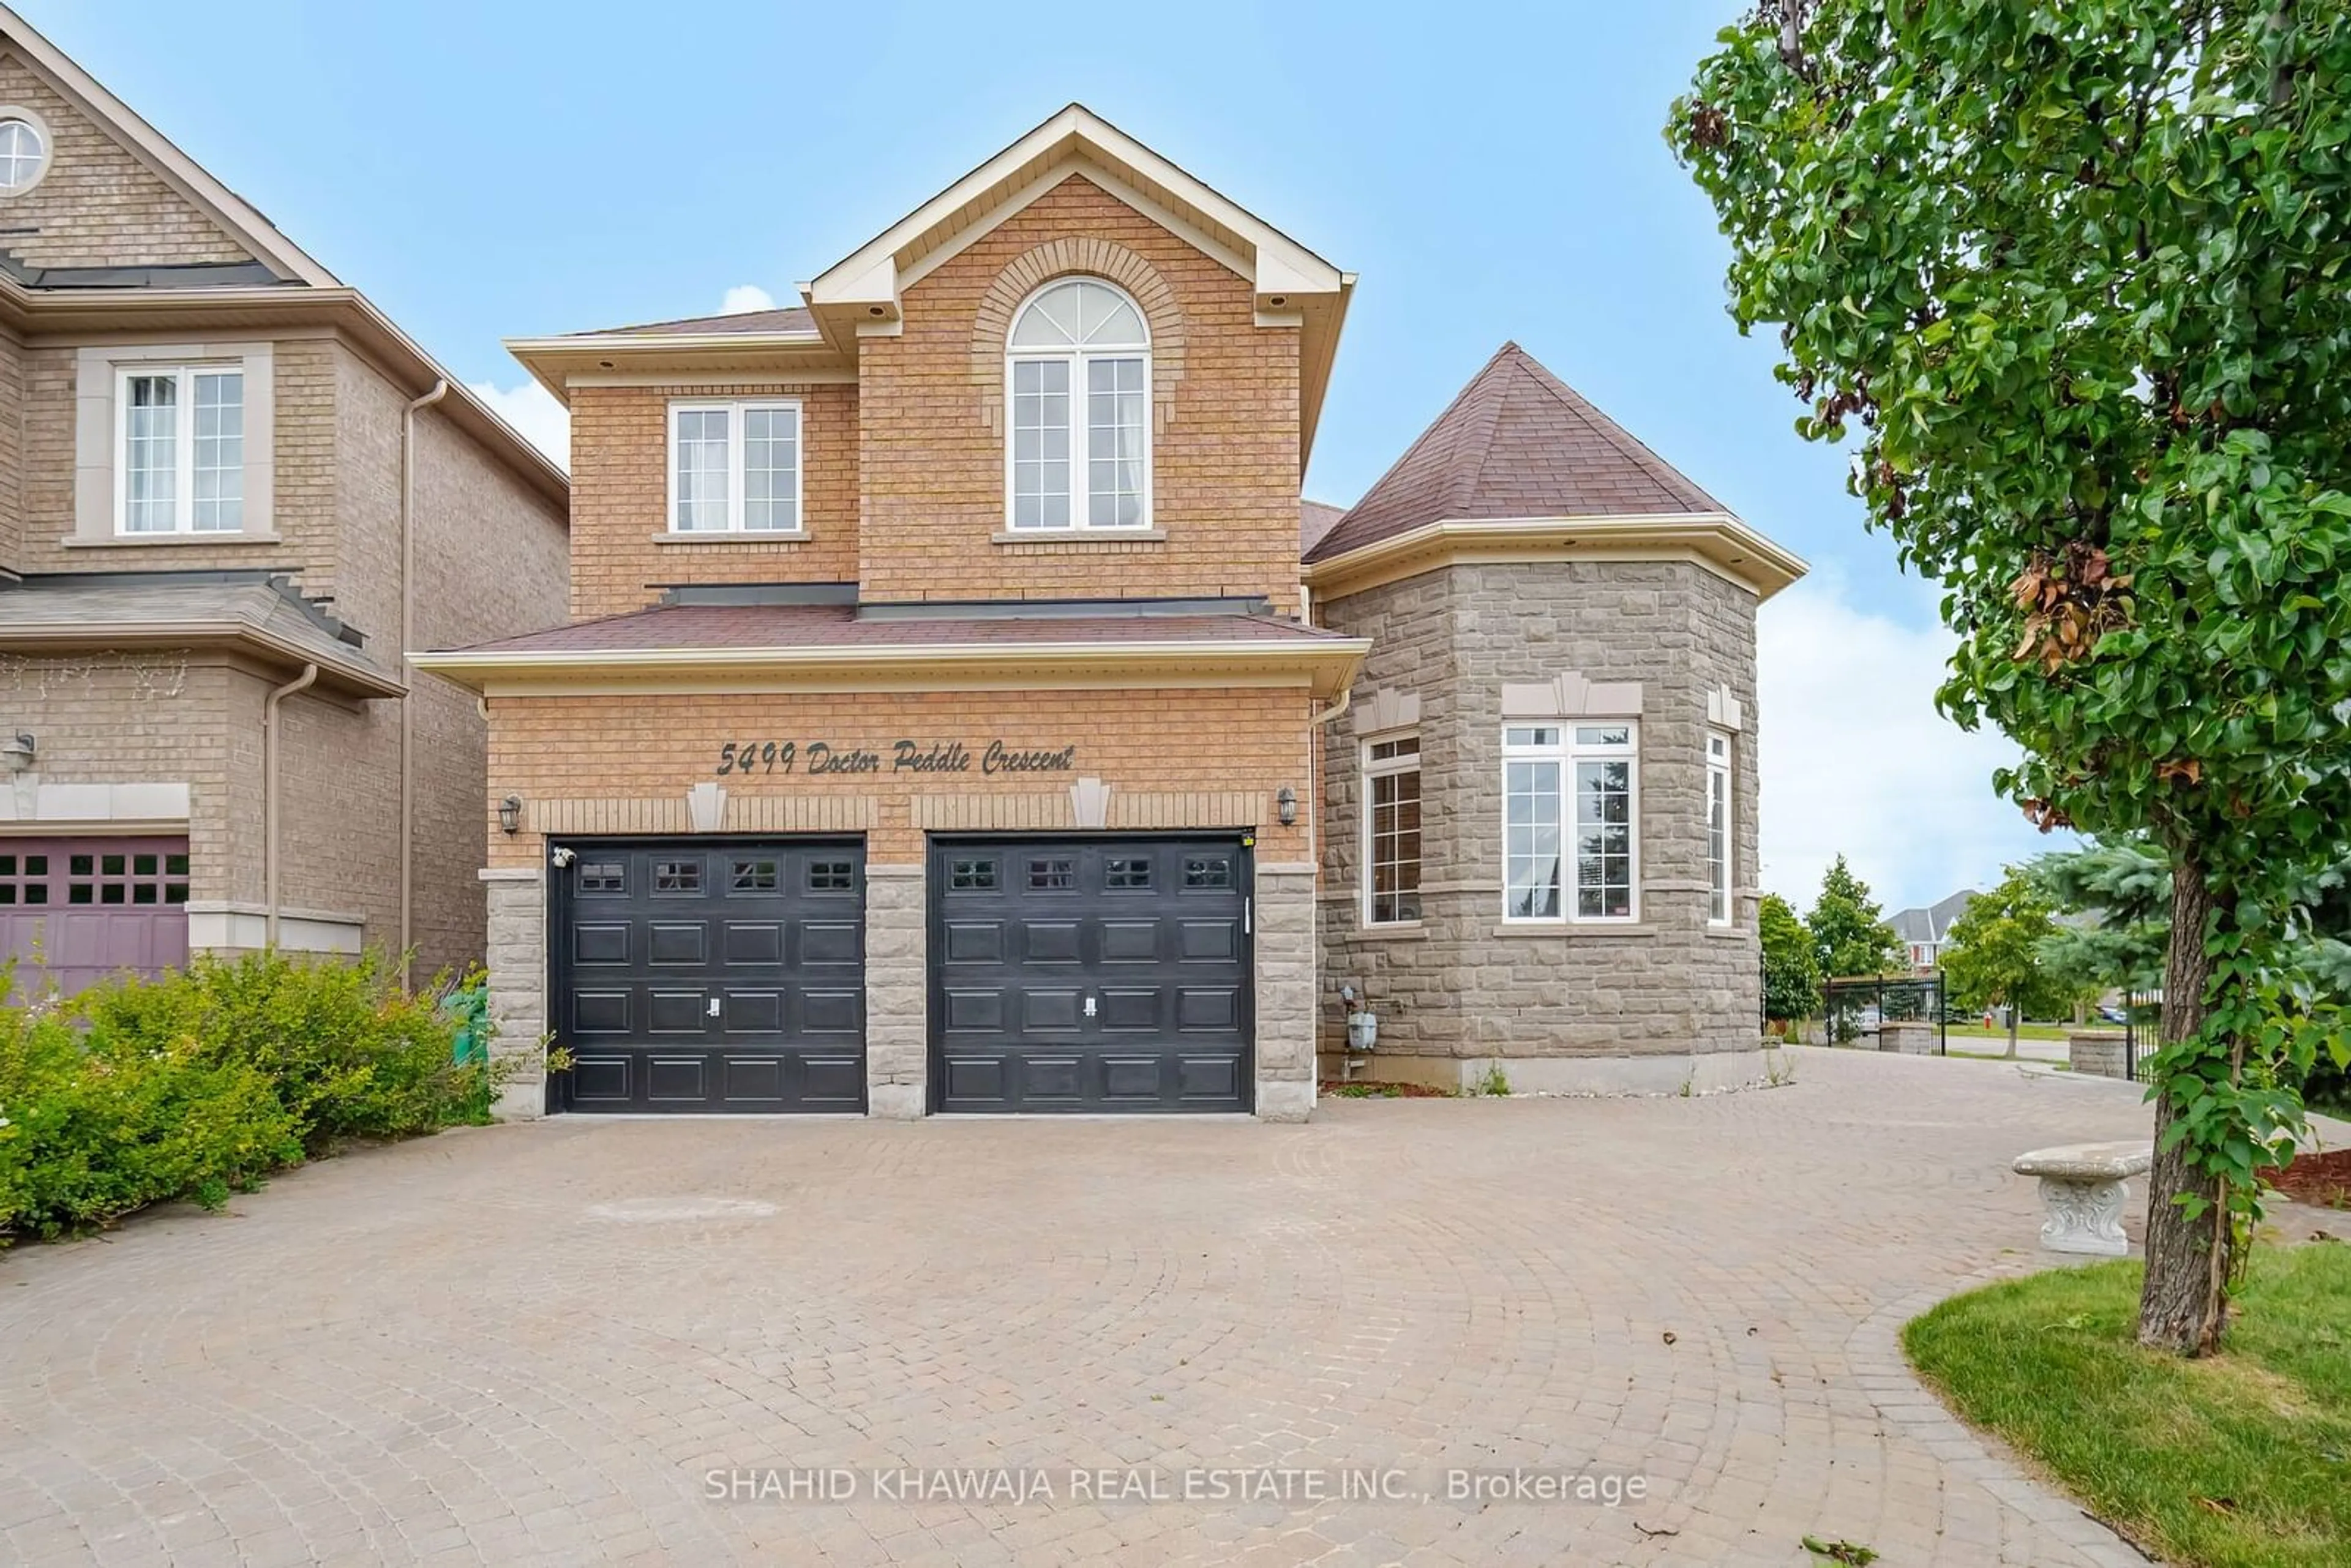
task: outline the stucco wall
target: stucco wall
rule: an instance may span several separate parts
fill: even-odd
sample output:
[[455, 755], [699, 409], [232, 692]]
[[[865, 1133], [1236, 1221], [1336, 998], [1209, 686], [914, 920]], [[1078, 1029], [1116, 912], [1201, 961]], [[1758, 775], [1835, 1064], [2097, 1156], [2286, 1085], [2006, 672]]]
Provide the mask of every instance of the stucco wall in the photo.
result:
[[[1458, 566], [1323, 605], [1325, 624], [1374, 639], [1374, 652], [1355, 690], [1358, 704], [1384, 685], [1419, 691], [1423, 703], [1424, 912], [1418, 933], [1374, 937], [1358, 930], [1359, 779], [1353, 734], [1328, 740], [1322, 926], [1325, 990], [1355, 977], [1382, 1015], [1381, 1051], [1464, 1058], [1733, 1052], [1755, 1049], [1759, 977], [1752, 889], [1756, 877], [1754, 596], [1690, 562], [1659, 562]], [[1507, 927], [1500, 919], [1502, 685], [1547, 680], [1566, 670], [1595, 682], [1638, 682], [1643, 689], [1639, 754], [1640, 918], [1632, 929]], [[1736, 915], [1728, 931], [1707, 925], [1705, 758], [1708, 689], [1727, 685], [1744, 708], [1744, 726], [1734, 737]], [[1325, 1048], [1338, 1043], [1339, 1013], [1326, 996], [1322, 1021]]]

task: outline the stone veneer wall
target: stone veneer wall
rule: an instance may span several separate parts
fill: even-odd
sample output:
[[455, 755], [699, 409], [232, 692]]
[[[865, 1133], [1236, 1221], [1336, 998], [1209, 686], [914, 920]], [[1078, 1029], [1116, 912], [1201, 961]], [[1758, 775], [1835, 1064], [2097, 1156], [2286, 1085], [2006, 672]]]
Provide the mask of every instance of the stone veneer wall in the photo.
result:
[[866, 1040], [869, 1114], [901, 1119], [919, 1118], [928, 1112], [926, 867], [923, 864], [869, 864], [866, 869], [865, 949], [866, 956]]
[[[1422, 702], [1423, 917], [1416, 929], [1367, 932], [1361, 927], [1359, 733], [1343, 721], [1327, 739], [1319, 1033], [1325, 1051], [1343, 1043], [1336, 986], [1354, 980], [1383, 1019], [1376, 1073], [1451, 1083], [1473, 1081], [1496, 1058], [1518, 1084], [1673, 1090], [1686, 1074], [1705, 1087], [1735, 1070], [1728, 1061], [1702, 1069], [1693, 1059], [1757, 1051], [1760, 951], [1756, 937], [1755, 598], [1693, 562], [1568, 562], [1456, 566], [1324, 603], [1322, 623], [1375, 643], [1353, 693], [1361, 715], [1384, 688], [1416, 694]], [[1571, 670], [1593, 682], [1638, 682], [1643, 689], [1639, 782], [1641, 916], [1633, 927], [1514, 927], [1500, 921], [1502, 685], [1544, 681]], [[1728, 929], [1707, 925], [1705, 799], [1708, 692], [1726, 685], [1742, 706], [1742, 727], [1733, 734], [1735, 921]], [[1657, 1071], [1580, 1072], [1520, 1064], [1538, 1058], [1656, 1058]]]
[[486, 889], [488, 935], [487, 972], [490, 1014], [496, 1029], [492, 1046], [496, 1057], [515, 1063], [495, 1109], [500, 1119], [531, 1119], [542, 1115], [546, 1107], [543, 1041], [549, 1029], [545, 882], [541, 867], [486, 868], [478, 873]]
[[1314, 1104], [1315, 871], [1311, 863], [1259, 863], [1256, 868], [1253, 946], [1256, 988], [1254, 1033], [1255, 1114], [1267, 1121], [1304, 1121]]

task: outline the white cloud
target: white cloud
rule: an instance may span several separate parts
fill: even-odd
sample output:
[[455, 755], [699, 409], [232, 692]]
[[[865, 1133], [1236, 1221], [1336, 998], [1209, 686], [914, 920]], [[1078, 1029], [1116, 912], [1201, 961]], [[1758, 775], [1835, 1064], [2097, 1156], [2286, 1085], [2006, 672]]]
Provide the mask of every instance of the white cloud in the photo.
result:
[[1842, 852], [1887, 911], [1936, 900], [1964, 886], [1989, 887], [2005, 865], [2072, 842], [2070, 835], [2041, 836], [1991, 784], [1991, 770], [2016, 759], [2017, 748], [1995, 730], [1964, 733], [1933, 706], [1955, 638], [1939, 625], [1910, 626], [1855, 606], [1843, 583], [1827, 575], [1797, 585], [1762, 608], [1759, 631], [1762, 886], [1807, 910], [1829, 862]]
[[745, 284], [726, 288], [721, 307], [722, 315], [776, 309], [776, 301], [765, 289], [756, 285]]
[[569, 412], [537, 382], [528, 380], [509, 391], [488, 382], [468, 383], [469, 390], [555, 463], [568, 471], [569, 450]]

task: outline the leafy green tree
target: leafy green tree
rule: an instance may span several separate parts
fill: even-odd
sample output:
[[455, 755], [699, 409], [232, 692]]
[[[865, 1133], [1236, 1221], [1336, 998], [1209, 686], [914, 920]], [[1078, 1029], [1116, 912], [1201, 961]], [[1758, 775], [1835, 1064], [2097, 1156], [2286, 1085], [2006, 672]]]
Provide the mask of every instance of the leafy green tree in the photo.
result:
[[2044, 892], [2019, 869], [2010, 867], [2000, 885], [1973, 898], [1949, 929], [1941, 962], [1948, 982], [1970, 1007], [2000, 1005], [2008, 1010], [2008, 1058], [2017, 1057], [2020, 1019], [2026, 1011], [2050, 1015], [2070, 1005], [2075, 991], [2059, 970], [2044, 962], [2041, 946], [2057, 932], [2053, 907]]
[[1822, 974], [1830, 978], [1909, 972], [1907, 949], [1886, 920], [1867, 884], [1852, 873], [1844, 855], [1839, 854], [1824, 874], [1821, 892], [1806, 921]]
[[1759, 926], [1763, 965], [1764, 1010], [1769, 1019], [1802, 1020], [1819, 1013], [1822, 998], [1822, 976], [1812, 936], [1791, 905], [1777, 894], [1765, 894], [1759, 904]]
[[2151, 1061], [2157, 1145], [2140, 1340], [2191, 1355], [2217, 1348], [2261, 1181], [2305, 1127], [2292, 1085], [2321, 1050], [2350, 1056], [2334, 999], [2301, 996], [2287, 977], [2299, 886], [2346, 853], [2351, 795], [2351, 6], [2327, 0], [1760, 0], [1700, 65], [1667, 130], [1731, 240], [1730, 309], [1741, 329], [1774, 324], [1806, 439], [1858, 437], [1851, 484], [1908, 565], [1944, 585], [1943, 618], [1960, 639], [1940, 704], [1961, 725], [1996, 724], [2024, 754], [1995, 781], [2043, 825], [2150, 835], [2173, 873], [2162, 1048]]

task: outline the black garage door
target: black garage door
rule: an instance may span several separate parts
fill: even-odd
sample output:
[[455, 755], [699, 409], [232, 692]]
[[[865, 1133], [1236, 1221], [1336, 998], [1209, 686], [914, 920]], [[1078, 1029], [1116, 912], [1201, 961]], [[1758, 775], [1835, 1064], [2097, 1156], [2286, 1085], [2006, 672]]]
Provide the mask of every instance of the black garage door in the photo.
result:
[[1241, 839], [1230, 838], [933, 841], [929, 860], [933, 1109], [945, 1112], [1063, 1111], [1236, 1112], [1251, 1107], [1249, 853]]
[[858, 841], [693, 839], [641, 841], [577, 841], [558, 848], [554, 909], [557, 1043], [571, 1051], [574, 1065], [560, 1085], [563, 1108], [603, 1112], [861, 1112], [864, 1107], [863, 847]]

